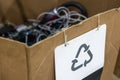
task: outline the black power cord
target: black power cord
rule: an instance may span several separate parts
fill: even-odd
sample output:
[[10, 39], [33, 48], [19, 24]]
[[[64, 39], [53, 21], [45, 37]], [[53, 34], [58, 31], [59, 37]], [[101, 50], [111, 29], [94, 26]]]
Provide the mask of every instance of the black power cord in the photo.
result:
[[80, 3], [73, 1], [69, 2], [68, 2], [61, 5], [62, 6], [69, 8], [70, 7], [74, 7], [80, 10], [81, 14], [87, 17], [88, 17], [88, 15], [87, 11], [84, 6]]

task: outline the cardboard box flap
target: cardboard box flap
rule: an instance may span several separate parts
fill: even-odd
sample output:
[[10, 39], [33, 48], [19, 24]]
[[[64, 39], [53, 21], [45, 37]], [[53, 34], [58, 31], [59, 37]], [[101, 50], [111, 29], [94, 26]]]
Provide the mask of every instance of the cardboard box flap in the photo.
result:
[[50, 1], [46, 0], [33, 0], [35, 1], [29, 0], [10, 0], [12, 1], [5, 0], [1, 0], [0, 2], [1, 6], [0, 7], [2, 8], [2, 12], [0, 11], [2, 13], [4, 13], [0, 16], [3, 16], [4, 15], [8, 21], [13, 22], [17, 24], [24, 23], [25, 18], [24, 20], [25, 16], [27, 20], [28, 19], [34, 18], [34, 19], [42, 12], [44, 12], [52, 10], [52, 8], [56, 6], [57, 1], [55, 0]]
[[[13, 22], [17, 24], [19, 23], [23, 23], [23, 19], [22, 18], [21, 13], [18, 6], [16, 2], [16, 0], [0, 0], [0, 5], [1, 9], [0, 13], [2, 14], [1, 17], [2, 19], [5, 18], [5, 21], [9, 21], [13, 23]], [[2, 22], [4, 21], [2, 20], [1, 20]]]
[[[120, 1], [118, 0], [103, 0], [105, 1], [99, 0], [92, 0], [88, 1], [82, 0], [73, 0], [79, 2], [86, 7], [87, 10], [89, 14], [89, 16], [92, 16], [99, 13], [110, 9], [115, 8], [120, 6]], [[59, 0], [59, 5], [69, 1], [74, 1], [72, 0]]]
[[[52, 1], [44, 0], [33, 0], [35, 1], [29, 0], [1, 0], [0, 3], [1, 6], [0, 6], [2, 9], [2, 13], [3, 11], [5, 18], [6, 16], [6, 19], [17, 24], [24, 23], [24, 19], [23, 15], [30, 19], [33, 18], [35, 19], [40, 13], [52, 10], [55, 7], [69, 1], [73, 1], [71, 0], [50, 0]], [[115, 1], [111, 0], [112, 1], [108, 0], [103, 0], [105, 1], [97, 0], [88, 1], [82, 0], [73, 0], [79, 2], [85, 6], [88, 12], [89, 16], [92, 16], [100, 12], [102, 12], [112, 8], [119, 7], [120, 5], [120, 1], [118, 0], [113, 0]], [[19, 6], [18, 2], [20, 2], [21, 6]], [[21, 8], [22, 6], [22, 10], [21, 12]], [[0, 12], [1, 14], [1, 10]], [[4, 15], [0, 15], [2, 16]], [[1, 17], [0, 18], [1, 20]]]

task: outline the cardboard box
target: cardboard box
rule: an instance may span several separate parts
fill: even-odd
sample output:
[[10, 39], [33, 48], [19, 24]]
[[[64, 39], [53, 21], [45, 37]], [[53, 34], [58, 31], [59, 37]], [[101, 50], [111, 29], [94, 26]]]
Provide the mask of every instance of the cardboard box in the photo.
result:
[[[49, 38], [39, 42], [34, 45], [29, 47], [22, 43], [8, 39], [2, 38], [0, 38], [0, 80], [55, 80], [54, 63], [54, 49], [59, 45], [64, 43], [64, 38], [62, 30], [61, 32]], [[94, 14], [100, 13], [100, 24], [107, 24], [108, 27], [107, 32], [107, 36], [105, 56], [105, 66], [102, 73], [101, 80], [112, 80], [112, 76], [113, 74], [120, 45], [119, 46], [120, 40], [120, 36], [119, 38], [120, 30], [120, 10], [116, 7], [120, 7], [120, 1], [118, 0], [103, 0], [105, 1], [99, 0], [92, 0], [88, 1], [82, 0], [75, 0], [80, 2], [85, 6], [88, 11], [89, 16], [93, 16], [78, 24], [73, 26], [66, 30], [66, 34], [68, 35], [68, 40], [70, 40], [80, 35], [97, 27], [98, 25], [98, 15]], [[57, 0], [59, 1], [53, 0], [33, 0], [35, 1], [29, 0], [0, 0], [0, 19], [2, 22], [3, 17], [9, 20], [9, 21], [14, 22], [17, 24], [23, 23], [26, 17], [27, 18], [36, 18], [37, 15], [42, 12], [51, 10], [52, 8], [61, 4], [69, 0]], [[112, 8], [116, 8], [103, 13], [99, 12], [102, 12]], [[22, 6], [23, 7], [18, 6], [19, 3], [16, 1], [22, 1], [20, 2]]]
[[117, 61], [114, 73], [116, 74], [116, 76], [120, 78], [120, 50], [119, 48], [118, 55]]

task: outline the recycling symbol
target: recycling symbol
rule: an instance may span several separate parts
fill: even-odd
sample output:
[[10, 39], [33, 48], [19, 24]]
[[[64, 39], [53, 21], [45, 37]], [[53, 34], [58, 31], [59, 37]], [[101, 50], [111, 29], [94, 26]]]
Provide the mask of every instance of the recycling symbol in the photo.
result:
[[[88, 63], [90, 63], [93, 57], [93, 55], [91, 51], [92, 50], [89, 50], [90, 45], [84, 44], [82, 44], [79, 48], [79, 49], [76, 55], [74, 60], [72, 60], [72, 64], [71, 69], [73, 71], [75, 71], [83, 67], [86, 67]], [[84, 63], [77, 66], [74, 64], [78, 63], [77, 57], [78, 58], [80, 54], [82, 49], [84, 49], [84, 54], [86, 51], [90, 58], [89, 60], [85, 60]]]

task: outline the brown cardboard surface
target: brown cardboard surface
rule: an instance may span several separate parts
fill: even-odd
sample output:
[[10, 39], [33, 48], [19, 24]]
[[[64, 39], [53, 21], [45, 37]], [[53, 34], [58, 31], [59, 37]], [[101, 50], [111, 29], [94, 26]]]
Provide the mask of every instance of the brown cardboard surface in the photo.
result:
[[110, 9], [115, 8], [120, 6], [120, 1], [118, 0], [103, 0], [105, 1], [101, 0], [59, 0], [59, 4], [61, 4], [65, 2], [72, 1], [76, 1], [82, 3], [86, 8], [89, 14], [89, 16], [92, 16], [96, 14]]
[[[6, 17], [7, 19], [8, 20], [17, 24], [23, 23], [24, 22], [23, 15], [22, 15], [23, 13], [25, 17], [26, 15], [26, 18], [32, 19], [30, 18], [35, 18], [42, 12], [53, 10], [51, 9], [56, 6], [57, 1], [55, 0], [49, 0], [51, 1], [47, 0], [33, 0], [35, 1], [31, 0], [0, 0], [0, 4], [3, 4], [1, 5], [2, 11]], [[19, 2], [21, 5], [21, 6], [19, 6]], [[22, 6], [22, 10], [21, 9]]]
[[[53, 7], [60, 5], [63, 3], [70, 1], [73, 1], [71, 0], [33, 0], [35, 1], [31, 0], [0, 0], [1, 7], [4, 14], [8, 20], [17, 24], [23, 23], [23, 19], [21, 13], [22, 13], [24, 12], [24, 14], [25, 14], [27, 18], [36, 18], [40, 13], [45, 11], [49, 11], [53, 9]], [[96, 14], [110, 9], [115, 8], [120, 6], [120, 1], [118, 0], [103, 0], [105, 1], [99, 0], [88, 0], [90, 1], [82, 0], [73, 0], [79, 2], [85, 6], [89, 14], [89, 16], [92, 16]], [[17, 3], [18, 1], [20, 2], [22, 7], [23, 7], [23, 11], [21, 12], [21, 11]]]
[[0, 80], [28, 80], [27, 77], [28, 79], [28, 75], [27, 72], [28, 74], [27, 68], [28, 70], [27, 66], [26, 51], [26, 50], [25, 46], [15, 42], [6, 40], [6, 39], [1, 38], [0, 41]]
[[115, 68], [115, 72], [113, 72], [117, 75], [116, 76], [120, 78], [120, 48], [118, 54], [119, 54], [117, 60], [116, 67]]
[[[54, 65], [54, 51], [55, 47], [59, 45], [64, 43], [64, 39], [63, 32], [61, 32], [57, 34], [34, 45], [30, 47], [28, 47], [22, 44], [15, 41], [6, 39], [0, 38], [0, 80], [55, 80]], [[44, 11], [48, 11], [51, 10], [54, 6], [59, 5], [64, 2], [69, 1], [67, 0], [54, 0], [50, 1], [46, 0], [19, 0], [22, 6], [23, 10], [22, 13], [20, 8], [18, 5], [17, 0], [0, 0], [0, 7], [2, 8], [0, 12], [0, 18], [4, 17], [3, 16], [3, 15], [9, 20], [17, 24], [25, 22], [24, 21], [23, 17], [25, 14], [26, 18], [33, 18], [37, 17], [38, 14]], [[101, 14], [100, 15], [100, 24], [102, 24], [106, 23], [108, 27], [107, 30], [107, 39], [105, 55], [105, 65], [101, 80], [112, 80], [112, 76], [115, 66], [116, 61], [118, 54], [120, 39], [119, 35], [120, 33], [120, 26], [119, 28], [120, 22], [120, 12], [116, 9], [114, 9]], [[119, 7], [120, 5], [120, 1], [118, 0], [103, 0], [105, 1], [99, 0], [92, 0], [88, 1], [84, 0], [76, 0], [82, 3], [87, 9], [89, 14], [89, 16], [91, 16], [102, 11], [104, 11], [115, 7]], [[81, 23], [71, 27], [67, 30], [66, 31], [67, 37], [68, 35], [68, 40], [70, 40], [92, 29], [97, 27], [98, 25], [98, 17], [97, 15], [90, 18], [89, 18]]]
[[57, 4], [57, 0], [33, 0], [35, 1], [31, 0], [20, 0], [21, 3], [24, 9], [25, 13], [28, 18], [36, 18], [38, 15], [39, 14], [43, 12], [46, 12], [52, 10]]
[[23, 19], [22, 18], [21, 13], [18, 6], [17, 5], [16, 0], [0, 0], [0, 6], [2, 11], [1, 10], [0, 12], [2, 12], [2, 14], [1, 16], [6, 18], [5, 19], [11, 22], [13, 22], [17, 24], [19, 23], [23, 23]]

